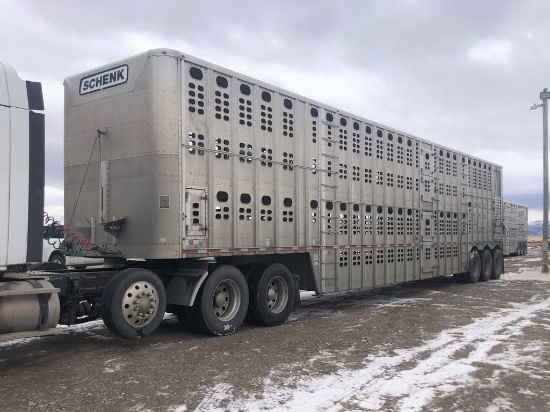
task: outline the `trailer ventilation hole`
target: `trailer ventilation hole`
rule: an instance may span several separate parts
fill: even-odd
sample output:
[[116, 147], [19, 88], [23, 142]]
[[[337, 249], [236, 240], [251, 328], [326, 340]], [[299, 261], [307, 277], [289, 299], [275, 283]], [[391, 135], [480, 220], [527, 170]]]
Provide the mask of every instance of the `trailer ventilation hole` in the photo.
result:
[[247, 96], [251, 94], [251, 90], [250, 86], [249, 86], [245, 84], [241, 84], [240, 86], [240, 90], [242, 94], [247, 95]]
[[347, 204], [345, 203], [341, 203], [340, 206], [340, 210], [342, 211], [346, 211], [347, 209]]
[[377, 209], [377, 213], [381, 214], [383, 212], [383, 208], [380, 206], [378, 206]]
[[239, 153], [241, 155], [238, 160], [242, 163], [252, 163], [252, 145], [241, 142], [239, 145], [240, 148]]
[[365, 207], [366, 213], [371, 213], [371, 211], [372, 209], [370, 205], [366, 205], [366, 209]]
[[318, 117], [318, 109], [313, 107], [310, 109], [310, 113], [312, 117]]
[[367, 134], [371, 134], [372, 133], [372, 129], [371, 126], [367, 125], [365, 130]]
[[191, 67], [190, 69], [190, 73], [191, 77], [197, 80], [202, 80], [203, 76], [203, 74], [201, 70], [195, 67]]
[[240, 201], [245, 204], [249, 204], [251, 201], [251, 196], [249, 194], [245, 193], [242, 193], [240, 197]]
[[272, 221], [272, 210], [270, 209], [261, 209], [260, 213], [261, 215], [260, 220], [263, 221]]
[[262, 94], [262, 100], [266, 102], [271, 102], [271, 94], [265, 91], [263, 91]]
[[358, 131], [360, 128], [360, 126], [358, 122], [353, 122], [353, 126], [354, 130]]
[[262, 147], [261, 150], [261, 156], [262, 161], [260, 162], [261, 166], [265, 166], [272, 167], [273, 154], [273, 150], [269, 148]]
[[215, 138], [215, 144], [214, 148], [217, 153], [215, 155], [216, 158], [221, 159], [223, 156], [223, 159], [228, 160], [229, 158], [229, 140], [225, 139], [217, 138]]
[[372, 138], [368, 136], [365, 136], [364, 139], [364, 155], [367, 156], [371, 156], [372, 158]]
[[326, 202], [326, 209], [329, 210], [333, 210], [334, 205], [333, 204], [332, 202]]
[[264, 195], [261, 200], [262, 204], [266, 206], [269, 206], [271, 203], [271, 197], [266, 195]]
[[[239, 100], [239, 124], [249, 126], [247, 127], [252, 127], [252, 101], [241, 97]], [[249, 87], [245, 85], [240, 85], [243, 86]]]
[[326, 113], [326, 120], [331, 123], [333, 122], [334, 118], [333, 114], [331, 113]]
[[339, 166], [339, 178], [347, 180], [348, 178], [348, 174], [347, 165], [345, 164], [340, 163]]
[[284, 111], [283, 114], [283, 134], [284, 136], [293, 137], [293, 114], [289, 112]]
[[219, 202], [227, 202], [228, 200], [228, 193], [224, 191], [218, 191], [216, 197]]
[[292, 207], [293, 202], [291, 198], [285, 198], [283, 202], [285, 207]]
[[228, 87], [228, 81], [225, 77], [219, 76], [217, 76], [216, 81], [216, 83], [219, 87], [226, 88]]
[[272, 108], [265, 105], [260, 106], [261, 110], [260, 114], [261, 116], [261, 120], [260, 118], [261, 126], [261, 130], [267, 131], [268, 132], [272, 132], [273, 119]]
[[377, 130], [377, 136], [379, 137], [383, 137], [383, 133], [382, 130]]

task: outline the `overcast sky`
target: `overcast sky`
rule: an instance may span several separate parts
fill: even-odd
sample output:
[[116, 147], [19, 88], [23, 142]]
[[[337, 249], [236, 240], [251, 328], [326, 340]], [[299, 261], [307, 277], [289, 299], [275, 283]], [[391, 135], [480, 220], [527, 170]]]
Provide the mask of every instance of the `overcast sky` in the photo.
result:
[[532, 103], [540, 103], [539, 94], [544, 87], [550, 87], [550, 0], [379, 0], [207, 1], [115, 1], [0, 0], [0, 60], [13, 64], [23, 79], [43, 82], [47, 115], [46, 210], [57, 215], [63, 214], [63, 81], [65, 77], [154, 48], [173, 48], [314, 99], [412, 134], [503, 165], [505, 199], [530, 205], [530, 220], [542, 220], [542, 109], [530, 110]]

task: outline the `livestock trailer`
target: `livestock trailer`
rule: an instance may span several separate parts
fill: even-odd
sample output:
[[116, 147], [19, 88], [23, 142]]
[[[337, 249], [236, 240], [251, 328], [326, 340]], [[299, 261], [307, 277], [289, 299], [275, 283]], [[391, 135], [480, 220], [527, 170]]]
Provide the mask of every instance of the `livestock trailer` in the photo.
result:
[[[298, 289], [326, 293], [359, 289], [454, 274], [458, 281], [474, 282], [500, 277], [503, 270], [502, 166], [296, 94], [172, 49], [155, 49], [65, 79], [64, 158], [65, 182], [65, 229], [71, 233], [70, 239], [87, 239], [72, 246], [104, 259], [105, 268], [79, 271], [40, 266], [28, 275], [46, 280], [52, 296], [60, 299], [60, 322], [67, 324], [102, 317], [110, 331], [130, 338], [148, 335], [159, 325], [166, 310], [177, 314], [181, 322], [215, 335], [234, 333], [246, 317], [252, 323], [274, 326], [285, 322], [299, 296]], [[3, 287], [25, 280], [3, 275]]]

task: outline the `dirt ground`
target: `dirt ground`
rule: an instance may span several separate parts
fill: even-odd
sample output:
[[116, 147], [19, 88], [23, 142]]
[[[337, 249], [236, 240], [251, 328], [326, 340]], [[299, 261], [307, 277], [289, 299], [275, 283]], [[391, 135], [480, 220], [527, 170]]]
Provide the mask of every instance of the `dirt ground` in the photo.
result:
[[114, 338], [99, 321], [69, 329], [62, 335], [8, 342], [0, 345], [0, 411], [66, 411], [83, 410], [128, 411], [298, 410], [305, 411], [379, 410], [388, 411], [550, 411], [550, 275], [540, 274], [540, 250], [533, 241], [527, 256], [505, 258], [506, 273], [500, 280], [474, 284], [457, 284], [449, 277], [418, 281], [362, 292], [342, 293], [319, 297], [305, 293], [302, 308], [295, 310], [284, 325], [273, 328], [262, 328], [245, 325], [233, 336], [214, 338], [181, 329], [176, 319], [168, 316], [156, 333], [144, 340], [131, 341]]

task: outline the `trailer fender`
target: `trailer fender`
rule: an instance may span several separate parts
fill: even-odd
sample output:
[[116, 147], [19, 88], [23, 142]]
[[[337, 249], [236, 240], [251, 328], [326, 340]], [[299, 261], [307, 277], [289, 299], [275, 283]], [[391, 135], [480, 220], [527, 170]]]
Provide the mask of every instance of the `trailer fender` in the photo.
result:
[[208, 274], [208, 270], [198, 269], [181, 269], [176, 272], [170, 272], [171, 279], [166, 287], [167, 300], [167, 304], [172, 305], [177, 305], [192, 306], [194, 303], [197, 295]]

